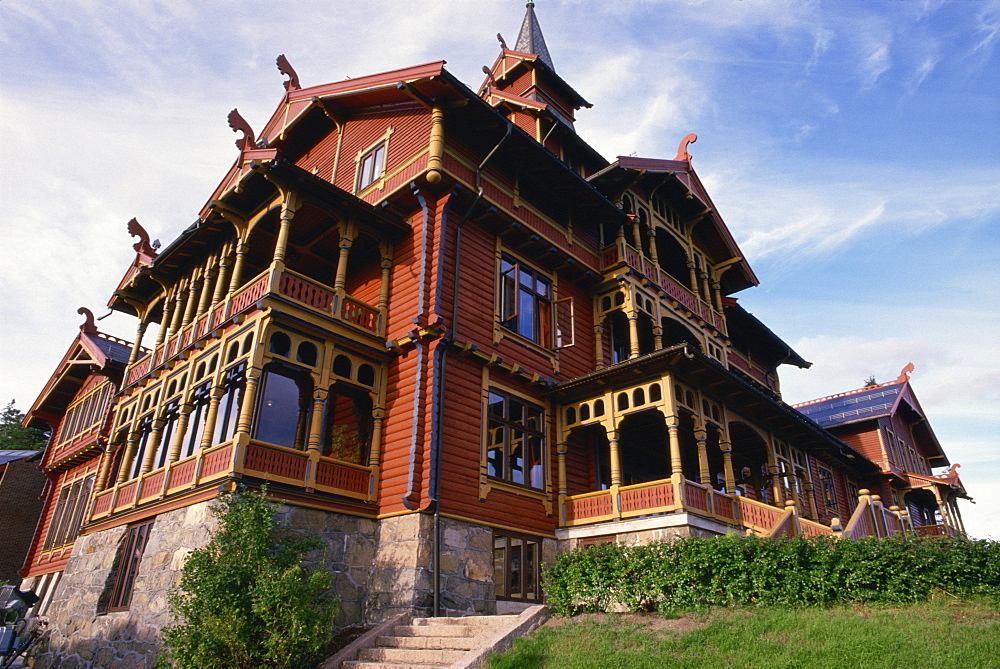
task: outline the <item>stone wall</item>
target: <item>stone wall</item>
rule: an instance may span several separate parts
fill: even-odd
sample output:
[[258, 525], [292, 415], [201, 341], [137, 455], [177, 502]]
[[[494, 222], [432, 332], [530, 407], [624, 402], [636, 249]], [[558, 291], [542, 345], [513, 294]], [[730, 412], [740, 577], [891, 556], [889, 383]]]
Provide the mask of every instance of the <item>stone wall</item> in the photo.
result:
[[154, 667], [160, 628], [170, 621], [167, 603], [167, 593], [180, 577], [180, 570], [189, 552], [206, 544], [217, 522], [208, 509], [209, 503], [204, 502], [163, 514], [156, 518], [135, 579], [131, 605], [127, 611], [98, 614], [99, 600], [108, 589], [120, 541], [127, 529], [123, 526], [83, 536], [74, 543], [74, 550], [48, 609], [49, 631], [32, 654], [32, 666], [38, 669], [56, 668], [67, 669], [106, 667], [117, 669], [145, 669]]
[[[433, 545], [434, 517], [428, 514], [414, 513], [381, 520], [378, 549], [368, 592], [368, 623], [378, 622], [394, 614], [414, 611], [421, 615], [431, 615], [433, 608]], [[440, 614], [445, 615], [492, 614], [496, 612], [493, 577], [492, 531], [475, 524], [440, 518]]]
[[[124, 526], [79, 537], [48, 609], [49, 632], [32, 653], [31, 665], [39, 669], [70, 668], [152, 669], [159, 646], [159, 630], [171, 621], [167, 600], [168, 591], [179, 582], [181, 569], [189, 552], [207, 544], [218, 523], [209, 508], [212, 502], [203, 502], [157, 516], [136, 575], [131, 603], [127, 611], [98, 614], [99, 602], [110, 589], [112, 572], [121, 539], [127, 530]], [[323, 539], [325, 546], [307, 557], [307, 562], [321, 565], [335, 573], [334, 587], [342, 605], [335, 623], [339, 628], [363, 622], [366, 590], [376, 551], [377, 524], [372, 520], [292, 506], [279, 506], [276, 515], [280, 523], [294, 529], [314, 532]]]

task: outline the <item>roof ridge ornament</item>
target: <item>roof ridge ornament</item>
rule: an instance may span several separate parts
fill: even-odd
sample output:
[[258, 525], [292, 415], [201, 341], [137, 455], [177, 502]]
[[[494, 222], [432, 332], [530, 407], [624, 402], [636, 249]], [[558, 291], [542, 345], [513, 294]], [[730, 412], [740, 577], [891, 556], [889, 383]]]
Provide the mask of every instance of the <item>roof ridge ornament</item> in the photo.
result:
[[290, 64], [284, 54], [280, 54], [275, 61], [280, 74], [289, 76], [289, 80], [285, 81], [284, 84], [286, 91], [296, 90], [300, 90], [301, 88], [297, 74]]
[[97, 335], [98, 333], [93, 312], [84, 306], [77, 309], [77, 313], [85, 317], [85, 321], [80, 327], [81, 332], [88, 335]]
[[894, 382], [896, 384], [908, 382], [910, 378], [910, 374], [914, 371], [915, 367], [913, 363], [909, 362], [901, 370], [900, 374]]
[[694, 133], [688, 133], [681, 141], [678, 147], [677, 155], [674, 160], [679, 161], [689, 162], [692, 160], [692, 156], [687, 151], [689, 145], [697, 141], [697, 135]]
[[142, 225], [138, 223], [137, 219], [133, 217], [127, 224], [127, 230], [131, 237], [139, 237], [139, 241], [133, 245], [133, 249], [141, 256], [146, 256], [151, 260], [157, 256], [157, 252], [156, 248], [157, 242], [151, 244], [149, 235]]
[[234, 108], [227, 116], [228, 123], [234, 132], [242, 131], [245, 135], [234, 143], [242, 151], [254, 148], [255, 144], [255, 138], [254, 133], [248, 122], [239, 114], [238, 109]]

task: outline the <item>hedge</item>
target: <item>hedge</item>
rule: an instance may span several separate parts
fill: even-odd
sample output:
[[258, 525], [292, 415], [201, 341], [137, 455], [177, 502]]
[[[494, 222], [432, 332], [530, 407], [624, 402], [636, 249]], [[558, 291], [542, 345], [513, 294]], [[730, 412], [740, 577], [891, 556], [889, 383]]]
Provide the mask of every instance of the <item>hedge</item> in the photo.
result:
[[1000, 543], [960, 538], [908, 538], [842, 540], [826, 537], [778, 539], [730, 536], [714, 538], [687, 538], [641, 545], [605, 544], [563, 553], [545, 573], [544, 582], [549, 605], [555, 613], [565, 615], [626, 609], [633, 612], [685, 609], [701, 606], [806, 606], [858, 602], [904, 603], [924, 600], [937, 589], [961, 596], [984, 594], [1000, 597]]

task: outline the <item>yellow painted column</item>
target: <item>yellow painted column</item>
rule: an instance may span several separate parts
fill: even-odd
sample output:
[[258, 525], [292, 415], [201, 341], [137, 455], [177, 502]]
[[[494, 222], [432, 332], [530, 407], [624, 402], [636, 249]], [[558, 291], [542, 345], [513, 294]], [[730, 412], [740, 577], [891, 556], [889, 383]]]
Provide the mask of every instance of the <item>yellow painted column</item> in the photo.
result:
[[210, 397], [207, 409], [204, 430], [201, 437], [200, 446], [201, 449], [210, 448], [213, 444], [216, 423], [221, 399], [226, 394], [226, 387], [214, 386], [210, 393]]
[[295, 214], [294, 201], [294, 196], [287, 194], [280, 213], [280, 222], [273, 258], [274, 263], [279, 264], [283, 269], [287, 251], [288, 240], [291, 222]]
[[240, 287], [245, 259], [246, 254], [249, 252], [249, 245], [241, 242], [237, 244], [236, 249], [235, 260], [228, 289], [230, 295]]
[[566, 468], [566, 457], [568, 450], [568, 444], [565, 442], [560, 442], [557, 446], [558, 470], [558, 494], [559, 522], [560, 527], [565, 523], [565, 500], [568, 494], [568, 486]]
[[160, 325], [154, 345], [154, 348], [160, 346], [165, 340], [169, 329], [173, 314], [173, 288], [164, 292], [164, 302]]
[[126, 446], [126, 450], [123, 456], [119, 469], [116, 482], [121, 483], [128, 480], [132, 462], [135, 456], [139, 441], [141, 437], [141, 432], [136, 431], [129, 434]]
[[707, 431], [699, 425], [694, 431], [697, 447], [699, 466], [699, 484], [711, 487], [712, 484], [707, 451]]
[[629, 328], [630, 359], [638, 357], [640, 354], [638, 324], [638, 313], [635, 309], [631, 309], [627, 315]]
[[229, 273], [232, 263], [231, 257], [232, 249], [232, 244], [227, 243], [220, 252], [218, 267], [218, 271], [211, 300], [211, 304], [212, 308], [219, 304], [224, 297], [229, 279]]
[[306, 449], [309, 454], [319, 456], [321, 447], [323, 423], [324, 406], [326, 402], [328, 394], [328, 390], [320, 388], [313, 391], [313, 405], [312, 414], [310, 418], [309, 432], [306, 442]]
[[137, 332], [126, 367], [129, 367], [135, 363], [138, 358], [142, 342], [147, 326], [147, 322], [143, 319], [141, 319], [138, 325]]
[[178, 408], [178, 420], [169, 449], [167, 460], [170, 463], [175, 462], [179, 459], [184, 439], [186, 435], [191, 413], [193, 411], [194, 405], [190, 403], [183, 403]]
[[166, 420], [162, 418], [157, 418], [151, 422], [151, 429], [147, 443], [140, 471], [140, 475], [148, 472], [152, 470], [156, 454], [161, 441], [163, 428], [166, 424]]
[[353, 243], [353, 239], [348, 237], [344, 237], [340, 239], [339, 254], [334, 285], [334, 289], [340, 297], [345, 295], [346, 277], [348, 266], [349, 253]]
[[262, 374], [262, 370], [255, 368], [249, 368], [246, 373], [246, 378], [245, 387], [236, 428], [236, 433], [250, 434], [255, 406], [259, 381]]
[[180, 325], [180, 329], [184, 329], [192, 322], [197, 304], [199, 290], [201, 286], [201, 270], [197, 267], [192, 273], [188, 286], [186, 302], [182, 321]]
[[444, 140], [443, 110], [438, 105], [432, 108], [431, 117], [431, 125], [429, 146], [428, 167], [428, 171], [426, 177], [428, 183], [435, 184], [441, 181], [443, 166]]
[[[94, 490], [95, 494], [103, 491], [108, 488], [108, 480], [115, 455], [118, 450], [109, 448], [106, 452], [102, 453], [97, 477], [95, 483]], [[123, 445], [119, 445], [118, 448], [124, 447]]]
[[725, 492], [728, 494], [734, 494], [736, 489], [734, 472], [732, 462], [732, 456], [731, 452], [732, 448], [731, 443], [720, 435], [719, 447], [723, 454], [725, 485]]

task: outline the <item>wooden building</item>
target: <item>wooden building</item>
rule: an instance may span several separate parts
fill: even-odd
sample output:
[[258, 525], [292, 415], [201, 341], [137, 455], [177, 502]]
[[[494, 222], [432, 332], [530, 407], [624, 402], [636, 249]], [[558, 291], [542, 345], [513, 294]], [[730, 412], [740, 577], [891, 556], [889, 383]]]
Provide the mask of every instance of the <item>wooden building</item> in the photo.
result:
[[[137, 252], [108, 305], [137, 319], [137, 335], [130, 347], [86, 329], [31, 413], [55, 429], [45, 464], [54, 485], [25, 575], [29, 581], [62, 569], [53, 628], [71, 624], [78, 639], [111, 639], [127, 628], [137, 639], [166, 620], [159, 588], [173, 582], [195, 530], [211, 523], [202, 509], [223, 489], [267, 483], [289, 524], [318, 530], [330, 546], [328, 565], [338, 573], [343, 625], [416, 608], [444, 613], [495, 611], [505, 603], [541, 600], [540, 568], [558, 549], [589, 543], [733, 532], [830, 534], [834, 516], [847, 525], [856, 502], [884, 534], [904, 528], [903, 517], [861, 490], [880, 489], [886, 471], [852, 438], [842, 438], [780, 401], [778, 366], [809, 364], [739, 304], [735, 295], [759, 283], [692, 166], [687, 135], [673, 159], [603, 158], [575, 132], [575, 113], [591, 105], [556, 72], [530, 2], [517, 43], [501, 50], [478, 89], [469, 89], [439, 62], [304, 88], [284, 56], [277, 63], [288, 79], [276, 111], [257, 134], [234, 109], [229, 124], [241, 133], [235, 161], [189, 227], [167, 246], [156, 250], [138, 222], [129, 222]], [[104, 410], [83, 427], [61, 427], [96, 393]], [[105, 357], [84, 367], [74, 363], [98, 341]], [[822, 494], [828, 472], [837, 480], [836, 504]], [[49, 652], [55, 658], [73, 651], [58, 635]], [[84, 510], [51, 540], [53, 518], [76, 517]], [[89, 496], [93, 503], [70, 513], [70, 501]], [[117, 654], [152, 652], [139, 641]]]

